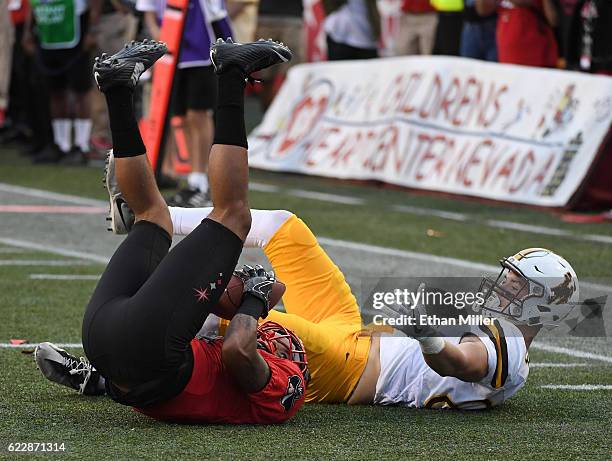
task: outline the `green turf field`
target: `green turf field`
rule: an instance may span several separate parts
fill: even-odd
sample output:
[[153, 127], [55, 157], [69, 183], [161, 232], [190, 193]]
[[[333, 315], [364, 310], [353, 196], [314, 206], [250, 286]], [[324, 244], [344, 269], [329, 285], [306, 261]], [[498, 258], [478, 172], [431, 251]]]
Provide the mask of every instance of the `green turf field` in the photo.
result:
[[[280, 193], [252, 191], [250, 197], [252, 208], [291, 210], [303, 218], [317, 235], [470, 260], [494, 265], [500, 257], [514, 253], [522, 248], [543, 246], [552, 249], [567, 258], [581, 277], [603, 278], [612, 283], [612, 245], [560, 236], [540, 235], [522, 231], [492, 228], [482, 224], [485, 219], [503, 220], [568, 231], [575, 235], [593, 234], [612, 237], [612, 227], [608, 224], [568, 224], [561, 221], [558, 215], [538, 210], [487, 204], [467, 199], [459, 200], [413, 194], [404, 191], [339, 183], [331, 180], [288, 174], [252, 171], [250, 181], [277, 187]], [[101, 184], [101, 172], [100, 168], [60, 166], [32, 166], [28, 160], [17, 155], [14, 149], [2, 149], [0, 153], [0, 182], [107, 200], [107, 196]], [[304, 198], [283, 193], [295, 189], [335, 194], [364, 199], [363, 205], [347, 205]], [[431, 216], [410, 214], [394, 210], [393, 205], [402, 205], [465, 213], [468, 221], [462, 222]], [[427, 235], [433, 230], [433, 237]]]
[[[390, 407], [349, 407], [341, 405], [306, 405], [289, 424], [264, 427], [236, 426], [183, 426], [158, 423], [104, 398], [83, 397], [46, 381], [35, 367], [30, 349], [0, 349], [0, 459], [33, 458], [31, 453], [11, 453], [7, 451], [10, 442], [43, 442], [64, 443], [65, 450], [56, 456], [69, 459], [412, 459], [612, 459], [612, 390], [548, 390], [541, 385], [584, 384], [612, 385], [612, 362], [576, 357], [533, 350], [530, 355], [532, 366], [527, 386], [503, 406], [488, 412], [424, 411]], [[610, 225], [586, 225], [578, 227], [561, 223], [556, 215], [530, 210], [494, 206], [468, 201], [452, 201], [369, 187], [337, 184], [327, 180], [253, 172], [253, 182], [277, 186], [279, 193], [252, 192], [252, 207], [293, 209], [304, 218], [318, 235], [494, 264], [496, 259], [521, 247], [545, 245], [565, 255], [580, 275], [601, 279], [612, 278], [611, 245], [563, 237], [554, 237], [492, 228], [482, 225], [484, 219], [501, 219], [567, 230], [576, 234], [612, 235]], [[11, 339], [26, 339], [31, 343], [48, 340], [60, 343], [80, 343], [80, 327], [83, 310], [96, 280], [53, 280], [31, 279], [32, 274], [99, 275], [104, 265], [49, 253], [0, 244], [0, 343], [5, 344]], [[98, 168], [33, 167], [12, 150], [0, 150], [0, 182], [95, 198], [105, 199]], [[391, 211], [393, 203], [466, 213], [472, 218], [466, 222]], [[365, 205], [345, 205], [298, 197], [287, 192], [299, 189], [364, 198]], [[44, 260], [67, 261], [63, 266], [44, 265]], [[34, 267], [16, 263], [25, 260], [41, 261]], [[440, 237], [427, 237], [428, 228], [440, 232]]]
[[[460, 412], [373, 407], [349, 407], [341, 405], [306, 405], [289, 424], [274, 427], [224, 426], [186, 426], [157, 423], [103, 397], [83, 397], [70, 390], [48, 383], [37, 370], [29, 350], [5, 350], [0, 351], [1, 364], [0, 387], [2, 393], [0, 429], [1, 457], [10, 457], [6, 449], [10, 442], [64, 442], [66, 450], [60, 456], [72, 459], [220, 459], [396, 459], [429, 457], [433, 459], [609, 459], [612, 448], [610, 421], [612, 402], [610, 391], [573, 391], [540, 389], [543, 384], [612, 384], [612, 367], [597, 361], [580, 359], [578, 368], [532, 368], [527, 387], [500, 408], [487, 412]], [[22, 338], [32, 341], [79, 342], [82, 310], [95, 281], [30, 281], [30, 273], [61, 274], [99, 274], [103, 267], [98, 264], [74, 266], [37, 268], [18, 266], [0, 266], [0, 338]], [[1, 246], [2, 259], [57, 259], [57, 256], [35, 252], [9, 252], [11, 247]], [[531, 363], [575, 363], [579, 360], [560, 355], [533, 351]]]

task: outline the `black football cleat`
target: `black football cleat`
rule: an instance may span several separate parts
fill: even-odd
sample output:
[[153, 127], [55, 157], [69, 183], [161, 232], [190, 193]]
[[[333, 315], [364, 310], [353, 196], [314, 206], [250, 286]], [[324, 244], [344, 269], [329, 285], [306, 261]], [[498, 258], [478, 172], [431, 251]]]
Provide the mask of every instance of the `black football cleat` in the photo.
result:
[[211, 61], [217, 74], [221, 74], [231, 67], [236, 66], [244, 73], [245, 77], [250, 77], [251, 73], [256, 72], [276, 64], [290, 61], [292, 57], [292, 53], [288, 47], [282, 43], [261, 39], [255, 42], [243, 44], [235, 43], [229, 39], [226, 41], [220, 38], [212, 46], [210, 52]]
[[64, 350], [49, 342], [43, 342], [36, 347], [34, 354], [35, 361], [38, 367], [45, 377], [51, 381], [71, 388], [85, 395], [100, 395], [104, 394], [104, 380], [91, 364], [84, 357], [78, 358], [73, 356]]
[[146, 39], [140, 42], [132, 41], [127, 44], [119, 51], [111, 56], [103, 53], [101, 57], [96, 57], [93, 69], [95, 80], [100, 91], [104, 92], [113, 87], [124, 86], [133, 89], [137, 84], [142, 73], [149, 68], [162, 56], [166, 53], [167, 47], [165, 43]]

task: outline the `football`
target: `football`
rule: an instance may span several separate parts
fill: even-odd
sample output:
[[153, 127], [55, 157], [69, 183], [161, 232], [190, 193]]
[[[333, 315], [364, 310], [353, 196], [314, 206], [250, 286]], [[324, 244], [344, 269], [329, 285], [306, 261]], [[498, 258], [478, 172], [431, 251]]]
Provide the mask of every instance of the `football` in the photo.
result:
[[[211, 312], [220, 317], [228, 320], [232, 319], [240, 305], [242, 300], [244, 284], [241, 278], [233, 274], [224, 292], [221, 296], [217, 305], [212, 308]], [[281, 299], [286, 289], [285, 285], [281, 281], [276, 280], [270, 293], [269, 304], [271, 310]]]

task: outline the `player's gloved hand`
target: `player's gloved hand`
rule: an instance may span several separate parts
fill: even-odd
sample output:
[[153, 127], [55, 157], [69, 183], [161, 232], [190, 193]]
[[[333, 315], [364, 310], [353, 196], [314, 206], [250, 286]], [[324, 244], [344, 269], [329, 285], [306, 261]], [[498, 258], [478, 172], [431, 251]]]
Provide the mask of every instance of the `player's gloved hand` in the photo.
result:
[[402, 304], [385, 304], [380, 310], [381, 314], [388, 318], [395, 320], [394, 328], [413, 338], [438, 336], [436, 329], [426, 323], [421, 322], [422, 316], [428, 316], [425, 304], [426, 288], [425, 283], [421, 283], [417, 289], [418, 301], [414, 306], [406, 306]]
[[428, 316], [426, 305], [426, 285], [422, 282], [417, 289], [418, 301], [414, 306], [406, 306], [399, 304], [389, 305], [385, 305], [380, 309], [382, 314], [389, 318], [394, 319], [395, 323], [394, 327], [408, 336], [412, 337], [418, 341], [424, 354], [437, 354], [445, 347], [445, 341], [440, 337], [443, 333], [430, 325], [426, 320]]
[[262, 301], [264, 305], [264, 309], [259, 318], [266, 318], [270, 307], [269, 304], [269, 297], [274, 284], [277, 279], [272, 271], [268, 272], [260, 265], [253, 267], [245, 264], [242, 269], [233, 271], [235, 275], [241, 278], [244, 284], [243, 293], [243, 297], [248, 294], [249, 294]]

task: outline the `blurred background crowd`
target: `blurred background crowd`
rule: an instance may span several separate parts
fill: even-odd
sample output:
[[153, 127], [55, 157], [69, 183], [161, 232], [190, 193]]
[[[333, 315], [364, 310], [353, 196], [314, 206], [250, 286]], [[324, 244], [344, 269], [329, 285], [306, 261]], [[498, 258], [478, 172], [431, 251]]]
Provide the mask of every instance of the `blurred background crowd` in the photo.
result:
[[[103, 96], [95, 89], [91, 70], [93, 57], [103, 53], [113, 54], [131, 39], [159, 38], [166, 0], [63, 0], [0, 0], [0, 143], [21, 143], [24, 155], [30, 156], [35, 163], [84, 163], [101, 159], [111, 144], [108, 122]], [[309, 60], [305, 52], [304, 13], [315, 3], [321, 3], [328, 60], [375, 59], [381, 55], [381, 5], [385, 0], [290, 0], [189, 0], [177, 71], [174, 77], [171, 113], [179, 121], [192, 163], [186, 186], [168, 199], [172, 205], [201, 206], [208, 202], [207, 158], [213, 136], [216, 80], [209, 57], [210, 44], [219, 37], [245, 42], [262, 37], [284, 42], [294, 51], [293, 65]], [[484, 60], [612, 75], [612, 0], [395, 0], [401, 11], [391, 52], [383, 55], [452, 55]], [[262, 112], [270, 105], [288, 67], [269, 68], [252, 97], [258, 98]], [[161, 187], [178, 187], [168, 166], [159, 177]], [[141, 111], [146, 112], [148, 98], [141, 95]], [[151, 89], [144, 85], [144, 96]]]

